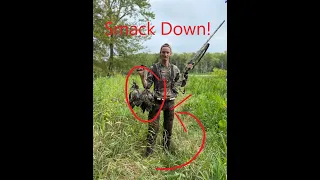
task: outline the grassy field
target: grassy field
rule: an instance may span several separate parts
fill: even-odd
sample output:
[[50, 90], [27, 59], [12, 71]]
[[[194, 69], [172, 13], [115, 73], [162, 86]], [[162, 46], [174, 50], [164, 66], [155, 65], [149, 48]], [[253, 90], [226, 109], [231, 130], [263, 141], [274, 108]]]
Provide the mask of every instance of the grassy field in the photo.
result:
[[[93, 158], [94, 180], [107, 179], [177, 179], [190, 179], [223, 180], [227, 179], [227, 145], [226, 147], [227, 101], [226, 71], [216, 70], [208, 76], [190, 76], [186, 89], [186, 94], [179, 94], [176, 104], [188, 95], [193, 94], [190, 98], [174, 110], [177, 112], [182, 111], [186, 111], [196, 116], [204, 126], [206, 130], [206, 140], [204, 149], [195, 160], [188, 165], [172, 171], [159, 171], [155, 169], [158, 167], [170, 167], [179, 165], [185, 163], [191, 159], [200, 148], [203, 135], [202, 131], [197, 122], [186, 115], [179, 115], [188, 132], [184, 132], [183, 128], [176, 117], [174, 121], [172, 143], [172, 151], [169, 153], [164, 151], [161, 146], [162, 138], [162, 129], [163, 115], [161, 112], [160, 124], [160, 128], [155, 152], [147, 158], [142, 157], [145, 151], [148, 124], [138, 121], [131, 113], [125, 101], [125, 81], [126, 77], [120, 75], [107, 78], [98, 78], [94, 80], [94, 131]], [[143, 119], [147, 119], [147, 111], [143, 114], [140, 109], [134, 108], [137, 115]], [[137, 76], [131, 76], [128, 87], [132, 84], [132, 79], [136, 79], [140, 86], [141, 82]]]

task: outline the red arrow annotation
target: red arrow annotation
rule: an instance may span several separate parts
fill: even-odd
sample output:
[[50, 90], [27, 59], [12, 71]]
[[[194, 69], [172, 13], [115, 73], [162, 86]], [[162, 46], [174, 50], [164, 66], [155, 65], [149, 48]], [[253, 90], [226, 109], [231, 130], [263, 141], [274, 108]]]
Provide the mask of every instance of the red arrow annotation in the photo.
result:
[[156, 168], [156, 170], [167, 170], [165, 171], [174, 170], [180, 168], [181, 168], [188, 165], [197, 158], [200, 153], [204, 148], [205, 143], [206, 139], [206, 134], [205, 129], [201, 122], [197, 117], [192, 114], [188, 112], [178, 112], [177, 111], [176, 116], [178, 116], [178, 114], [183, 114], [188, 115], [195, 119], [200, 127], [201, 127], [203, 134], [201, 146], [196, 154], [187, 162], [183, 164], [167, 168]]
[[[183, 164], [172, 167], [166, 168], [165, 167], [161, 168], [156, 168], [156, 170], [167, 170], [165, 171], [173, 170], [184, 167], [185, 166], [189, 164], [197, 158], [200, 153], [204, 148], [206, 137], [206, 133], [204, 127], [201, 122], [197, 117], [192, 114], [188, 112], [176, 112], [175, 115], [183, 127], [185, 132], [187, 132], [187, 131], [183, 123], [178, 114], [182, 114], [191, 116], [194, 120], [195, 119], [198, 124], [201, 128], [203, 133], [202, 143], [200, 148], [196, 154], [187, 162]], [[150, 72], [159, 80], [159, 78], [149, 69], [143, 66], [134, 66], [129, 72], [126, 78], [125, 90], [126, 102], [131, 112], [134, 116], [135, 118], [144, 123], [149, 123], [154, 121], [160, 114], [162, 108], [163, 108], [165, 100], [166, 100], [166, 84], [164, 80], [164, 101], [163, 101], [159, 110], [154, 118], [150, 120], [143, 120], [138, 117], [135, 113], [130, 105], [128, 97], [128, 80], [130, 76], [134, 69], [139, 68], [147, 69]], [[192, 94], [190, 94], [179, 103], [170, 110], [172, 110], [179, 106], [181, 104], [188, 99], [191, 95]]]
[[170, 109], [171, 110], [175, 109], [177, 107], [191, 96], [193, 94], [188, 95], [186, 98], [185, 98], [179, 103], [177, 105]]
[[181, 124], [185, 132], [187, 132], [187, 131], [182, 121], [176, 112], [175, 115]]

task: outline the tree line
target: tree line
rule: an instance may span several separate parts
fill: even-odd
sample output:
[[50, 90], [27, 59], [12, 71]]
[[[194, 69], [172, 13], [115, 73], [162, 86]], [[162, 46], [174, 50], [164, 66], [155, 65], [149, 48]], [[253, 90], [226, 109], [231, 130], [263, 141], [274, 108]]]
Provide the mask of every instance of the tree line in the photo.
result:
[[[105, 26], [108, 21], [113, 23], [108, 25], [112, 29], [117, 26], [126, 26], [130, 27], [132, 25], [139, 26], [155, 18], [155, 14], [151, 10], [151, 5], [149, 0], [93, 0], [93, 66], [94, 76], [102, 76], [111, 75], [117, 73], [125, 74], [133, 67], [139, 65], [144, 65], [149, 67], [154, 63], [159, 61], [159, 53], [137, 53], [141, 50], [145, 49], [143, 43], [151, 38], [151, 35], [147, 36], [134, 36], [126, 35], [125, 29], [122, 29], [123, 33], [119, 36], [121, 29], [116, 29], [115, 35], [106, 36], [106, 28]], [[213, 68], [218, 68], [227, 69], [227, 52], [222, 53], [206, 53], [198, 65], [193, 69], [192, 73], [203, 73], [212, 72]], [[195, 53], [174, 53], [171, 57], [170, 61], [181, 69], [183, 69], [188, 61], [192, 58]], [[144, 33], [147, 29], [143, 29]]]
[[[94, 76], [103, 76], [115, 74], [122, 74], [126, 75], [130, 70], [132, 68], [135, 66], [145, 65], [145, 66], [149, 67], [160, 60], [159, 53], [140, 53], [136, 54], [133, 54], [125, 56], [115, 56], [112, 65], [113, 66], [112, 71], [109, 71], [110, 62], [106, 61], [103, 63], [94, 63]], [[227, 51], [221, 53], [212, 53], [208, 52], [204, 55], [199, 63], [195, 67], [190, 73], [205, 73], [212, 72], [214, 68], [224, 69], [227, 70]], [[170, 62], [174, 64], [181, 70], [185, 67], [187, 63], [191, 60], [195, 53], [175, 53], [170, 57]]]

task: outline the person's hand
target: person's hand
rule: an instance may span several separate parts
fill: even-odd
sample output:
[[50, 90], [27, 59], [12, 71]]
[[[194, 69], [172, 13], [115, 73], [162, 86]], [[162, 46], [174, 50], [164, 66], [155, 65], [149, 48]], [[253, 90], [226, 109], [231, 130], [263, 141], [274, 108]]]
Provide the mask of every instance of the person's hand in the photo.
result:
[[145, 75], [144, 74], [144, 70], [142, 69], [137, 69], [138, 74], [141, 76]]
[[187, 68], [192, 69], [193, 67], [193, 65], [192, 64], [188, 64], [187, 67]]
[[[138, 68], [137, 71], [140, 76], [144, 76], [144, 69], [142, 68]], [[144, 66], [143, 64], [142, 66]]]

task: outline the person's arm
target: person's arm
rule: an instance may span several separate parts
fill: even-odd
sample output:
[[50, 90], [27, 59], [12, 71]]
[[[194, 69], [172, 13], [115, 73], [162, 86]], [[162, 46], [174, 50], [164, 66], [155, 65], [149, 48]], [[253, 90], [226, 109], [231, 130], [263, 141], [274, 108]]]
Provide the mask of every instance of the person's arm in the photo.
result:
[[[181, 74], [180, 70], [178, 68], [177, 73], [175, 79], [175, 83], [174, 87], [177, 88], [178, 86], [183, 87], [187, 84], [188, 77], [188, 73], [185, 72], [184, 74]], [[188, 68], [192, 69], [193, 67], [193, 65], [192, 64], [188, 64]]]
[[178, 91], [177, 91], [179, 88], [179, 86], [183, 87], [182, 85], [184, 84], [185, 80], [183, 76], [181, 76], [181, 73], [179, 69], [177, 68], [175, 71], [174, 81], [173, 88], [174, 93], [178, 94]]
[[145, 70], [138, 70], [138, 73], [141, 79], [141, 81], [143, 85], [144, 89], [147, 85], [147, 83], [145, 77]]
[[[146, 70], [140, 70], [142, 71], [138, 71], [142, 83], [144, 88], [146, 89], [150, 89], [151, 85], [152, 87], [153, 82], [153, 78], [154, 78], [152, 73]], [[152, 67], [151, 68], [152, 70]]]

